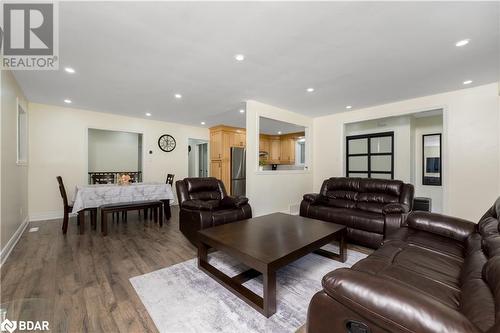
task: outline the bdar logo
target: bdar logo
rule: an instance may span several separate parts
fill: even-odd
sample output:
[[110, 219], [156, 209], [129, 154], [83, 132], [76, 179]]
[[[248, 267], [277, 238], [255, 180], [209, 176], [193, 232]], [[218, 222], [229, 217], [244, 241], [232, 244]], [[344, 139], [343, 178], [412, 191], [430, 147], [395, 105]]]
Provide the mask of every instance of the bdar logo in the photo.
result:
[[17, 322], [15, 321], [10, 321], [9, 319], [5, 319], [0, 325], [0, 329], [3, 333], [3, 331], [7, 331], [11, 333], [15, 331], [17, 327]]

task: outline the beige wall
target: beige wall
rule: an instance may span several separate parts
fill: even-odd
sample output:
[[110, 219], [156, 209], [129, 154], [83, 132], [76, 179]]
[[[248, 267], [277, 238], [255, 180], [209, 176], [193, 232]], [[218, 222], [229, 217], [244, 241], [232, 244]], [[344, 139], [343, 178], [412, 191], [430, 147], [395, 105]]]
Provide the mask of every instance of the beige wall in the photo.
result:
[[88, 134], [88, 160], [89, 172], [124, 171], [139, 171], [140, 134], [127, 132], [89, 129]]
[[[55, 177], [61, 175], [64, 181], [70, 198], [72, 198], [75, 186], [87, 183], [87, 128], [92, 128], [139, 133], [143, 134], [144, 149], [143, 154], [143, 165], [144, 181], [165, 181], [166, 173], [174, 173], [176, 181], [188, 176], [188, 138], [208, 139], [209, 133], [207, 128], [187, 126], [178, 124], [116, 115], [47, 105], [30, 103], [29, 107], [30, 125], [30, 156], [29, 179], [30, 183], [29, 200], [29, 212], [31, 219], [55, 218], [62, 214], [62, 203], [58, 190]], [[162, 151], [158, 148], [157, 141], [162, 134], [171, 134], [176, 140], [177, 146], [173, 152], [167, 153]], [[148, 154], [151, 149], [154, 154]]]
[[3, 260], [6, 248], [10, 239], [17, 235], [16, 231], [26, 222], [28, 214], [28, 167], [25, 165], [17, 165], [17, 98], [25, 110], [27, 110], [27, 102], [21, 90], [11, 72], [3, 70], [1, 71], [1, 180], [1, 240], [2, 258]]
[[343, 130], [344, 124], [359, 121], [407, 114], [443, 108], [444, 112], [443, 144], [444, 152], [443, 161], [444, 165], [443, 172], [444, 180], [443, 209], [445, 213], [477, 221], [480, 216], [490, 207], [499, 194], [500, 175], [499, 150], [499, 106], [498, 83], [486, 85], [434, 95], [368, 108], [320, 117], [314, 119], [314, 181], [314, 189], [319, 191], [322, 181], [327, 177], [343, 175]]
[[[303, 194], [311, 192], [313, 179], [312, 174], [312, 168], [311, 147], [313, 144], [312, 140], [306, 140], [306, 151], [309, 170], [258, 171], [259, 117], [261, 116], [307, 127], [306, 131], [306, 135], [313, 132], [313, 126], [312, 119], [299, 114], [254, 101], [248, 101], [246, 106], [247, 142], [247, 157], [246, 161], [247, 173], [247, 196], [249, 197], [254, 216], [280, 211], [290, 212], [290, 206], [293, 206], [292, 212], [296, 209], [302, 198]], [[308, 138], [313, 138], [310, 134]]]

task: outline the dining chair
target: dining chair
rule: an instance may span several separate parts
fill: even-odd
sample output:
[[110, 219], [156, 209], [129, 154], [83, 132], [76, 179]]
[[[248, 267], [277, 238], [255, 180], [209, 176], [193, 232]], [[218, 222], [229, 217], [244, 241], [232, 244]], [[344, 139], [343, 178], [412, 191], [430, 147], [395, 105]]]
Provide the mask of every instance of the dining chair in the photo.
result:
[[[172, 174], [167, 174], [166, 183], [167, 184], [168, 184], [171, 186], [173, 186], [174, 176], [176, 175]], [[170, 210], [169, 206], [166, 203], [165, 205], [165, 216], [166, 216], [168, 220], [170, 215], [169, 209]], [[145, 209], [144, 210], [145, 217], [147, 220], [149, 211], [147, 208]], [[152, 218], [152, 213], [150, 213], [148, 218]], [[139, 213], [140, 215], [140, 212]]]
[[92, 184], [114, 184], [115, 182], [115, 175], [111, 173], [107, 173], [105, 174], [94, 174], [91, 176], [92, 182]]
[[[66, 234], [68, 226], [69, 216], [73, 208], [73, 204], [68, 201], [67, 195], [63, 181], [61, 175], [56, 177], [58, 183], [61, 196], [63, 200], [64, 213], [63, 218], [63, 223], [62, 228], [63, 234]], [[84, 211], [90, 211], [91, 215], [91, 222], [93, 227], [96, 228], [97, 208], [89, 208], [80, 213], [84, 214]], [[84, 220], [77, 219], [78, 224], [83, 224]], [[79, 230], [81, 231], [83, 230], [82, 225]]]

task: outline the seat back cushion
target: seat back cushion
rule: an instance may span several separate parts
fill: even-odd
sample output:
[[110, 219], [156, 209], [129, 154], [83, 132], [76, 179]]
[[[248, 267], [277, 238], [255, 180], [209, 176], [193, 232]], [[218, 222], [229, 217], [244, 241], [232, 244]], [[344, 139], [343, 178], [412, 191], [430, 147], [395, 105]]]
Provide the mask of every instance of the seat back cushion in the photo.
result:
[[359, 191], [359, 178], [346, 178], [340, 177], [338, 178], [334, 177], [324, 181], [321, 190], [321, 194], [325, 205], [340, 208], [355, 208], [357, 196]]
[[403, 182], [398, 180], [365, 179], [359, 179], [359, 189], [360, 193], [358, 194], [356, 208], [366, 211], [378, 213], [382, 213], [382, 208], [389, 203], [396, 203], [400, 202], [400, 198], [402, 191]]
[[215, 178], [209, 177], [211, 178], [187, 178], [184, 180], [186, 184], [190, 200], [222, 200], [222, 195], [219, 184], [219, 181]]

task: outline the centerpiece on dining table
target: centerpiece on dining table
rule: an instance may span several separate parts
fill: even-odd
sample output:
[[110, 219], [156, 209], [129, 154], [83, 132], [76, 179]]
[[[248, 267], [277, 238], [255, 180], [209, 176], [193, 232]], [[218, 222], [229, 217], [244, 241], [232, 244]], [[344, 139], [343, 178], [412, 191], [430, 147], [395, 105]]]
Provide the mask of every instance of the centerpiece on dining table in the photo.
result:
[[118, 177], [118, 185], [129, 185], [131, 181], [131, 179], [130, 175], [126, 174], [122, 174], [122, 175]]

